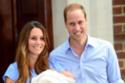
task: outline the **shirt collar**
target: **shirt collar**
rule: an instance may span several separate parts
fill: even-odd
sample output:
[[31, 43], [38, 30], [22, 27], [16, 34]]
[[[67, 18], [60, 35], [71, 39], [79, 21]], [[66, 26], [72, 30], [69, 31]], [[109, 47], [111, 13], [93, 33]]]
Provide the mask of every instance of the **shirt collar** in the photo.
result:
[[[96, 41], [95, 43], [94, 38], [88, 35], [87, 43], [86, 46], [95, 47], [96, 47]], [[67, 50], [71, 49], [69, 41], [69, 37], [66, 41], [66, 50], [69, 51]]]
[[92, 47], [96, 47], [96, 41], [95, 43], [94, 38], [88, 35], [88, 38], [86, 46], [87, 46], [87, 45]]
[[69, 50], [70, 48], [69, 37], [66, 41], [66, 50]]

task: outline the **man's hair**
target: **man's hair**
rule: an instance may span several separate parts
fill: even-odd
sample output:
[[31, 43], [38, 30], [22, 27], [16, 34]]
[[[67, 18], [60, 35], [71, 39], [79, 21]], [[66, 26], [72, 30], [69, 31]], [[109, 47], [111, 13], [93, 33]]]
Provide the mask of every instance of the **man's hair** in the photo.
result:
[[64, 13], [64, 20], [66, 23], [67, 19], [67, 15], [68, 11], [72, 11], [77, 9], [81, 9], [82, 10], [86, 20], [86, 12], [83, 6], [77, 3], [73, 3], [71, 4], [66, 7], [65, 6]]

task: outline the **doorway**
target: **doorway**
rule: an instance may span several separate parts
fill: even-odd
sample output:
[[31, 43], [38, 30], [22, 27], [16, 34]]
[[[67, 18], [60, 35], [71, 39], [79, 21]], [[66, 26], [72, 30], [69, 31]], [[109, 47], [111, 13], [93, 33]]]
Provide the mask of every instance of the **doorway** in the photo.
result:
[[[1, 38], [0, 43], [0, 77], [2, 77], [5, 71], [9, 65], [10, 63], [14, 62], [16, 46], [17, 41], [19, 33], [23, 25], [28, 21], [33, 20], [37, 20], [43, 24], [46, 28], [49, 35], [50, 41], [50, 50], [54, 49], [53, 48], [53, 38], [52, 21], [52, 13], [51, 0], [0, 0], [0, 40]], [[3, 83], [2, 78], [0, 78], [0, 83]]]

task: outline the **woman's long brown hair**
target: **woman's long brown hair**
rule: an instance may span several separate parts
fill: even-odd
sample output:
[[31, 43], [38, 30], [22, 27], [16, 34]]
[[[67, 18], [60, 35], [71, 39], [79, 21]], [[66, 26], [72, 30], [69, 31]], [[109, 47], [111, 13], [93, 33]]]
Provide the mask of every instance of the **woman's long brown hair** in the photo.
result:
[[20, 33], [19, 39], [18, 42], [18, 46], [16, 52], [16, 60], [18, 68], [19, 74], [18, 81], [17, 79], [16, 83], [26, 83], [27, 79], [31, 77], [30, 69], [29, 66], [29, 62], [27, 54], [28, 56], [28, 41], [31, 30], [35, 27], [36, 28], [40, 28], [43, 33], [45, 44], [44, 50], [42, 51], [37, 60], [35, 64], [35, 68], [34, 68], [37, 74], [38, 74], [44, 71], [49, 68], [48, 63], [48, 58], [49, 44], [49, 40], [47, 32], [45, 29], [45, 27], [43, 27], [43, 25], [37, 21], [33, 21], [26, 23], [22, 29]]

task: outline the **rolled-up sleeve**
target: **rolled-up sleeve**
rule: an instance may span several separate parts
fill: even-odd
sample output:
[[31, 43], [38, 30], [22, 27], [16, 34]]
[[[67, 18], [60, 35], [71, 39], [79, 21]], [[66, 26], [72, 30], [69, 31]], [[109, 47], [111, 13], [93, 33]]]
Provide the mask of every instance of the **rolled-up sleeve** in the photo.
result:
[[110, 83], [123, 83], [125, 82], [121, 79], [120, 68], [118, 62], [117, 56], [113, 47], [110, 45], [108, 49], [108, 62], [107, 69], [108, 75], [108, 79]]
[[3, 76], [3, 81], [5, 82], [6, 77], [8, 77], [13, 80], [17, 80], [18, 79], [18, 75], [17, 64], [15, 63], [11, 64], [10, 64], [5, 73]]

